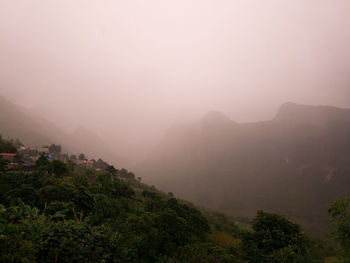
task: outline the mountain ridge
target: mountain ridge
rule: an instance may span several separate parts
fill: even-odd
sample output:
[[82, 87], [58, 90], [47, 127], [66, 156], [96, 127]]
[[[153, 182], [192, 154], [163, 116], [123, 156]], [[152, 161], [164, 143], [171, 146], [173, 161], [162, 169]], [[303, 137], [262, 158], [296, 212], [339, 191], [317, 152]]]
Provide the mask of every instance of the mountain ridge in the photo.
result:
[[296, 121], [302, 122], [309, 121], [315, 123], [323, 124], [327, 122], [334, 121], [350, 121], [350, 109], [346, 108], [342, 108], [331, 106], [325, 105], [321, 105], [315, 106], [299, 104], [290, 102], [282, 104], [277, 113], [274, 119], [276, 121]]
[[264, 122], [241, 123], [212, 122], [208, 125], [200, 125], [203, 121], [177, 128], [177, 132], [169, 133], [163, 142], [154, 153], [154, 157], [147, 160], [136, 169], [138, 174], [161, 189], [173, 192], [179, 196], [198, 204], [240, 216], [252, 216], [252, 212], [260, 209], [285, 214], [307, 227], [308, 231], [315, 233], [327, 227], [326, 217], [328, 204], [335, 198], [341, 198], [348, 194], [350, 166], [346, 157], [350, 155], [350, 109], [321, 106], [309, 106], [288, 103], [281, 106], [276, 118]]
[[[25, 110], [5, 98], [0, 95], [0, 133], [5, 137], [13, 139], [19, 138], [23, 143], [31, 145], [49, 145], [55, 143], [61, 144], [65, 152], [78, 153], [83, 150], [88, 155], [92, 158], [96, 158], [101, 157], [114, 164], [120, 160], [125, 160], [123, 158], [112, 151], [109, 147], [107, 143], [87, 129], [77, 127], [77, 129], [70, 134], [62, 130], [55, 124], [43, 117]], [[88, 137], [81, 136], [81, 132]]]

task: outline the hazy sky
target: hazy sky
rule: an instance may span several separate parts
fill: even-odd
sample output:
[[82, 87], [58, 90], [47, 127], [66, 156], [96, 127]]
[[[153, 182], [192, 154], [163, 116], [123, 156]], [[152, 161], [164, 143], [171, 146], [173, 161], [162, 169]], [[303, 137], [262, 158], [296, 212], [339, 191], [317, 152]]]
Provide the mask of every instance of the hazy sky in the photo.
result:
[[178, 120], [196, 118], [213, 109], [221, 111], [236, 121], [246, 121], [272, 118], [279, 105], [286, 101], [313, 104], [327, 104], [350, 108], [350, 0], [138, 0], [0, 0], [0, 93], [19, 104], [46, 115], [66, 129], [71, 130], [78, 125], [83, 125], [106, 137], [136, 142], [160, 135], [162, 130]]

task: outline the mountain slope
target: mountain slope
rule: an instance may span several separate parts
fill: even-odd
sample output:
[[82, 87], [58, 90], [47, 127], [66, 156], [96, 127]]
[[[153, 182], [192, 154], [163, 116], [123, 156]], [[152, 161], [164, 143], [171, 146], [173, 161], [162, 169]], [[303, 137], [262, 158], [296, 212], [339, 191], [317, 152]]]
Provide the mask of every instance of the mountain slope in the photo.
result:
[[320, 232], [326, 225], [325, 220], [329, 203], [335, 199], [349, 195], [350, 177], [350, 110], [324, 106], [309, 106], [287, 103], [282, 106], [273, 120], [264, 122], [238, 124], [218, 114], [206, 116], [202, 121], [185, 127], [175, 127], [169, 131], [163, 143], [156, 152], [153, 157], [139, 167], [138, 172], [149, 181], [166, 190], [204, 206], [221, 210], [231, 214], [251, 217], [258, 208], [287, 215], [307, 227], [310, 232]]
[[118, 161], [118, 165], [123, 165], [126, 163], [125, 158], [115, 153], [109, 146], [107, 142], [106, 142], [97, 135], [85, 127], [80, 126], [69, 136], [74, 142], [75, 147], [86, 154], [91, 157], [98, 158], [100, 157], [109, 162], [114, 164]]
[[[173, 194], [166, 194], [137, 180], [132, 176], [125, 177], [125, 169], [120, 170], [106, 164], [105, 168], [96, 170], [91, 167], [87, 170], [72, 166], [55, 159], [51, 161], [42, 155], [30, 171], [24, 170], [19, 166], [14, 170], [8, 168], [7, 162], [0, 160], [0, 231], [1, 235], [0, 250], [0, 262], [113, 262], [126, 263], [133, 262], [152, 263], [156, 262], [209, 263], [231, 263], [246, 262], [257, 263], [274, 261], [283, 263], [280, 258], [288, 252], [288, 262], [309, 262], [311, 257], [321, 259], [333, 252], [329, 250], [325, 253], [320, 253], [311, 246], [301, 228], [282, 216], [259, 211], [253, 223], [244, 229], [239, 227], [233, 219], [212, 211], [202, 212], [188, 202], [174, 198]], [[0, 145], [16, 148], [9, 142], [0, 138]], [[261, 232], [267, 233], [262, 237]]]
[[71, 135], [62, 130], [53, 123], [38, 115], [20, 108], [6, 99], [0, 96], [0, 133], [4, 138], [20, 139], [23, 143], [31, 145], [48, 145], [53, 143], [60, 144], [63, 146], [64, 151], [72, 153], [80, 153], [82, 150], [89, 158], [98, 158], [100, 157], [112, 163], [119, 162], [123, 159], [110, 149], [107, 143], [87, 129], [79, 126]]
[[13, 104], [4, 98], [0, 96], [0, 133], [5, 137], [15, 138], [19, 138], [26, 143], [31, 144], [49, 144], [53, 142], [49, 137], [44, 134], [42, 125], [40, 123], [33, 119]]

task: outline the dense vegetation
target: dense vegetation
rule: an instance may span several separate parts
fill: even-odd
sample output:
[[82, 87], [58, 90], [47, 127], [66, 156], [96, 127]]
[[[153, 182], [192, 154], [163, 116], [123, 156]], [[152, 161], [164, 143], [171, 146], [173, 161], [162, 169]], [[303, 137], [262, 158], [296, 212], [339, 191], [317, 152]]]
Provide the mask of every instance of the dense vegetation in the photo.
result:
[[[93, 169], [78, 170], [70, 163], [66, 164], [57, 160], [49, 161], [45, 155], [41, 155], [32, 171], [14, 170], [6, 170], [6, 165], [1, 162], [0, 178], [0, 262], [150, 262], [182, 262], [225, 262], [268, 263], [320, 262], [310, 259], [315, 247], [301, 231], [299, 226], [289, 221], [282, 216], [259, 211], [251, 226], [245, 230], [240, 229], [233, 220], [223, 215], [211, 212], [202, 213], [190, 204], [175, 199], [171, 193], [165, 194], [136, 180], [131, 175], [126, 181], [125, 174], [130, 174], [124, 169], [119, 171], [112, 166], [108, 166], [99, 172]], [[0, 139], [0, 146], [9, 144]]]
[[13, 144], [12, 142], [5, 140], [3, 140], [1, 134], [0, 136], [0, 153], [15, 153], [17, 152], [16, 148]]
[[350, 205], [350, 199], [341, 199], [343, 200], [338, 200], [333, 203], [328, 211], [331, 218], [331, 222], [333, 223], [334, 227], [334, 231], [332, 232], [332, 236], [339, 244], [341, 249], [340, 250], [339, 256], [343, 261], [345, 263], [350, 263], [350, 208], [349, 203]]

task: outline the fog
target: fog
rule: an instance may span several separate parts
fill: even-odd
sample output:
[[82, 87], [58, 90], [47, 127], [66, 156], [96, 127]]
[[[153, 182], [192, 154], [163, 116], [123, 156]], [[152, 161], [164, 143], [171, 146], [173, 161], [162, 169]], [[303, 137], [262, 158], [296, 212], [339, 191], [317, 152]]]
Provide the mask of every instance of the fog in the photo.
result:
[[280, 105], [287, 101], [305, 104], [350, 107], [350, 1], [346, 0], [235, 0], [154, 0], [102, 1], [80, 0], [0, 0], [0, 95], [31, 111], [42, 115], [70, 133], [81, 125], [93, 131], [128, 158], [146, 153], [162, 136], [165, 129], [177, 122], [185, 122], [200, 118], [211, 109], [221, 111], [233, 120], [242, 122], [271, 119]]

